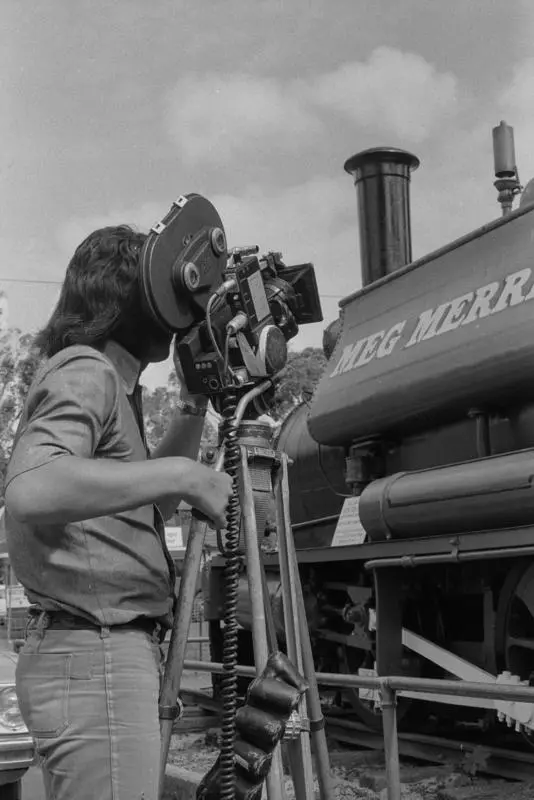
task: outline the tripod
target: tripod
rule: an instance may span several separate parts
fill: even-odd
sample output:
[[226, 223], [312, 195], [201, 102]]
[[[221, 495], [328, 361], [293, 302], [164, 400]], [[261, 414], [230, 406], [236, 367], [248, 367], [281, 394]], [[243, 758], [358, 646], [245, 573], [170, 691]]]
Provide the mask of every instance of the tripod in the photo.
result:
[[[240, 441], [238, 431], [249, 403], [272, 384], [265, 382], [248, 392], [238, 404], [232, 421], [237, 437], [233, 443], [233, 452], [240, 452], [237, 466], [236, 496], [229, 518], [240, 507], [246, 554], [247, 574], [251, 605], [254, 660], [257, 676], [262, 675], [272, 654], [279, 650], [259, 540], [250, 466], [250, 459], [260, 455], [263, 463], [269, 463], [276, 511], [276, 525], [287, 656], [294, 667], [306, 680], [308, 688], [285, 727], [284, 736], [297, 800], [314, 800], [314, 788], [311, 744], [315, 753], [317, 776], [322, 800], [334, 800], [325, 731], [295, 548], [292, 535], [289, 508], [288, 460], [285, 454], [275, 453], [269, 446], [260, 448], [248, 446]], [[173, 723], [177, 715], [177, 704], [185, 658], [197, 578], [201, 563], [207, 524], [198, 514], [194, 513], [187, 543], [175, 617], [171, 636], [160, 698], [161, 753], [159, 797], [163, 794], [164, 778]], [[235, 800], [234, 754], [237, 647], [229, 646], [232, 658], [223, 660], [227, 674], [223, 674], [223, 746], [221, 750], [221, 799]], [[283, 800], [285, 795], [281, 747], [277, 744], [272, 755], [271, 765], [265, 780], [269, 800]], [[231, 586], [226, 585], [228, 595], [225, 618], [225, 635], [237, 637], [237, 621], [228, 618], [236, 608]], [[227, 572], [232, 576], [237, 547], [227, 555]], [[223, 447], [215, 468], [222, 469], [225, 457]]]

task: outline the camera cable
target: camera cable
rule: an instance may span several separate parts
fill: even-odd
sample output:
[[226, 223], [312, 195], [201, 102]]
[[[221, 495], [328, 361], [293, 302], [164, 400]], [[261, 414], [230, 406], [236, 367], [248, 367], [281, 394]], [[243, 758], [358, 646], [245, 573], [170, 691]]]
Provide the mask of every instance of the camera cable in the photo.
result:
[[232, 480], [232, 492], [227, 511], [227, 523], [224, 548], [220, 548], [225, 559], [224, 578], [225, 591], [224, 610], [223, 648], [222, 661], [224, 670], [221, 681], [221, 690], [223, 703], [221, 729], [220, 774], [221, 779], [220, 796], [221, 800], [235, 800], [235, 751], [237, 700], [238, 627], [237, 613], [238, 582], [240, 569], [239, 556], [240, 510], [238, 487], [238, 471], [240, 460], [240, 449], [238, 441], [238, 422], [236, 418], [237, 404], [237, 393], [234, 387], [230, 386], [224, 392], [222, 412], [222, 432], [225, 449], [224, 468]]

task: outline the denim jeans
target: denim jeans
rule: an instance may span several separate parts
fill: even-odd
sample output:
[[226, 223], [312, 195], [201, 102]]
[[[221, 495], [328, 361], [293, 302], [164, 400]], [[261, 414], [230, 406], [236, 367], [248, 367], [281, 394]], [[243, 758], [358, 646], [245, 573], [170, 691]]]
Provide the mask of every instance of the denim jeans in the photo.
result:
[[16, 689], [22, 716], [36, 744], [38, 759], [43, 773], [47, 800], [157, 800], [160, 745], [158, 702], [162, 664], [160, 645], [146, 633], [132, 629], [59, 630], [46, 628], [46, 615], [41, 615], [28, 631], [26, 642], [19, 655], [16, 674]]

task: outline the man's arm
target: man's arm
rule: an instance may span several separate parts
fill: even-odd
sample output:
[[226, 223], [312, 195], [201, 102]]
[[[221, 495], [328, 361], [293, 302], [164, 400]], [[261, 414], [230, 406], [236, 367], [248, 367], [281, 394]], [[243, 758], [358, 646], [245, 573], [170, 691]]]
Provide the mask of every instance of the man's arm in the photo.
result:
[[108, 515], [154, 503], [160, 504], [177, 494], [219, 524], [224, 524], [224, 514], [219, 506], [222, 498], [225, 508], [230, 492], [231, 480], [187, 458], [162, 458], [131, 463], [106, 457], [108, 446], [113, 456], [113, 443], [120, 432], [117, 428], [118, 377], [112, 365], [96, 354], [68, 355], [31, 388], [26, 402], [21, 432], [15, 443], [7, 469], [5, 496], [7, 510], [14, 519], [34, 525], [63, 524]]
[[224, 526], [226, 506], [231, 492], [231, 479], [187, 458], [164, 458], [140, 462], [115, 462], [111, 460], [83, 458], [65, 455], [17, 475], [8, 485], [4, 493], [7, 511], [16, 521], [40, 525], [65, 524], [117, 513], [153, 503], [163, 503], [178, 494], [202, 512], [219, 527]]
[[[188, 392], [183, 379], [179, 362], [175, 352], [174, 361], [178, 377], [182, 385], [177, 407], [170, 424], [163, 438], [152, 453], [152, 459], [158, 459], [172, 457], [181, 457], [197, 461], [208, 404], [207, 398], [200, 395], [192, 395]], [[169, 519], [175, 512], [180, 502], [186, 498], [178, 492], [174, 496], [165, 498], [158, 505], [164, 520]]]
[[172, 418], [169, 426], [163, 438], [151, 454], [153, 459], [178, 456], [197, 460], [207, 409], [207, 402], [204, 398], [200, 401], [184, 399], [181, 395], [178, 406]]
[[[152, 459], [156, 460], [180, 456], [194, 462], [198, 460], [198, 454], [204, 423], [204, 416], [194, 416], [189, 414], [178, 408], [164, 437], [152, 454]], [[186, 499], [178, 490], [174, 495], [164, 498], [157, 504], [164, 521], [168, 520], [176, 511], [181, 501]]]

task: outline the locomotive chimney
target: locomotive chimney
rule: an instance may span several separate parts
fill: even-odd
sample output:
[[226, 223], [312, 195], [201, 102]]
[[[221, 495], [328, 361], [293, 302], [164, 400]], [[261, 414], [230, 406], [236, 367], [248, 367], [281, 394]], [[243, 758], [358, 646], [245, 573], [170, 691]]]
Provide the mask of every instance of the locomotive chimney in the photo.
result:
[[345, 162], [344, 170], [353, 175], [358, 197], [362, 282], [365, 286], [397, 270], [412, 260], [409, 183], [411, 171], [418, 168], [420, 161], [413, 155], [397, 148], [372, 148], [354, 155]]

